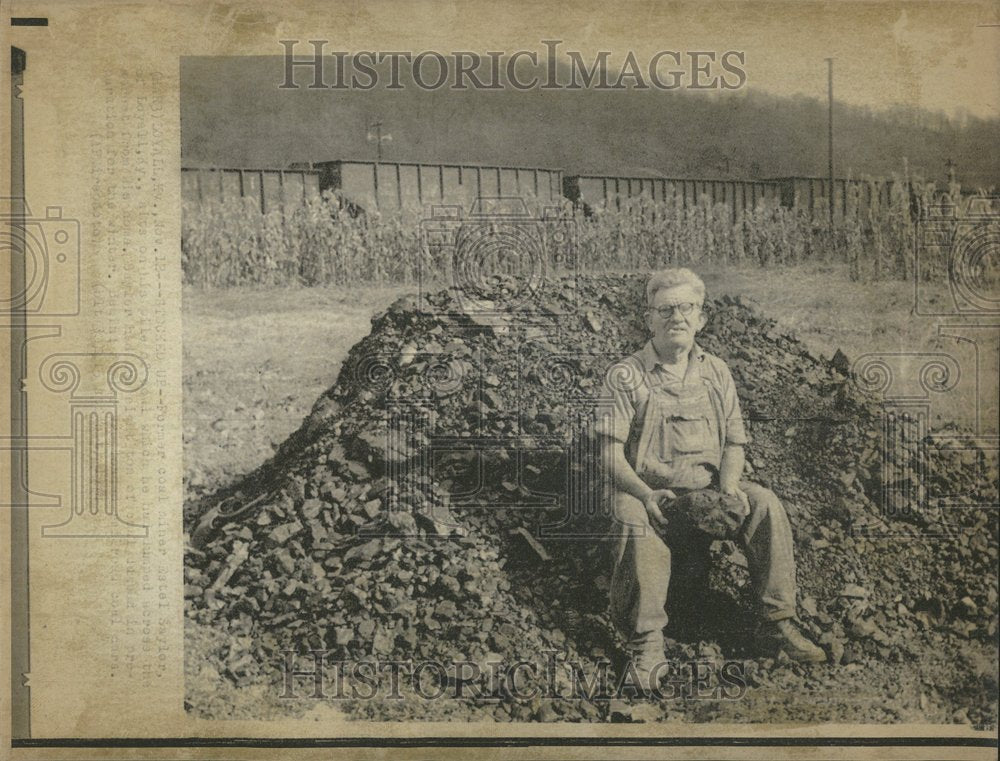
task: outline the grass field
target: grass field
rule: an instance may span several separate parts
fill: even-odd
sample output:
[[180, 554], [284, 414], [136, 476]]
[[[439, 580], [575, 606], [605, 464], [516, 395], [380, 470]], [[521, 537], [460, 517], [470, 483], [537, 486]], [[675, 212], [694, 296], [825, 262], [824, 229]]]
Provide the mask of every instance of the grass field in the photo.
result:
[[188, 487], [212, 486], [249, 471], [267, 459], [278, 444], [297, 427], [320, 394], [335, 381], [341, 363], [351, 346], [369, 332], [371, 315], [391, 303], [405, 288], [285, 288], [257, 289], [241, 288], [201, 292], [189, 289], [184, 295], [184, 425], [185, 475]]
[[[184, 425], [185, 471], [189, 494], [220, 485], [262, 463], [307, 414], [316, 398], [335, 381], [342, 361], [352, 345], [369, 332], [371, 317], [404, 293], [413, 292], [413, 286], [355, 287], [282, 287], [184, 291]], [[701, 268], [710, 295], [739, 294], [756, 300], [762, 311], [795, 332], [814, 354], [832, 355], [839, 347], [852, 360], [867, 352], [898, 353], [947, 352], [962, 364], [962, 379], [953, 391], [935, 397], [932, 411], [939, 426], [949, 421], [972, 425], [975, 358], [969, 345], [937, 337], [938, 320], [913, 316], [913, 284], [899, 281], [861, 283], [850, 281], [846, 266], [799, 265], [779, 268]], [[996, 421], [995, 386], [986, 395], [983, 419]]]

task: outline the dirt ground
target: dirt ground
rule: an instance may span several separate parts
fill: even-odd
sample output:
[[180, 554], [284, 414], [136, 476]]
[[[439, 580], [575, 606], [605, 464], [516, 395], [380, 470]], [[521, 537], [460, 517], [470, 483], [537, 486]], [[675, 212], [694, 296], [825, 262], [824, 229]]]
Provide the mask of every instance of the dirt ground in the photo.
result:
[[[304, 418], [319, 395], [332, 384], [350, 347], [369, 332], [371, 317], [413, 287], [186, 291], [184, 303], [184, 439], [186, 496], [191, 497], [217, 488], [263, 463]], [[768, 315], [793, 328], [812, 352], [830, 357], [838, 348], [852, 360], [868, 352], [946, 352], [968, 361], [969, 348], [938, 336], [938, 322], [912, 314], [913, 284], [905, 283], [858, 284], [849, 282], [844, 271], [835, 267], [802, 267], [777, 270], [710, 270], [701, 272], [712, 295], [735, 294], [752, 297]], [[199, 704], [216, 706], [215, 716], [248, 717], [267, 715], [274, 701], [258, 688], [200, 697]], [[975, 377], [968, 374], [954, 390], [937, 398], [933, 410], [939, 424], [953, 421], [970, 426]], [[188, 663], [199, 663], [198, 653], [220, 647], [223, 634], [188, 626]], [[218, 690], [219, 680], [195, 667], [189, 671], [189, 690]], [[868, 717], [869, 721], [912, 721], [920, 719], [922, 706], [902, 706], [883, 717]], [[734, 704], [730, 721], [766, 719], [766, 706], [756, 705], [749, 717]], [[987, 398], [982, 419], [996, 420], [996, 412]]]
[[[184, 440], [186, 488], [200, 491], [256, 469], [299, 424], [320, 394], [334, 382], [347, 350], [370, 330], [370, 318], [401, 295], [415, 290], [411, 285], [390, 287], [234, 289], [211, 291], [187, 290], [184, 295]], [[850, 283], [841, 267], [801, 267], [785, 269], [707, 270], [702, 273], [710, 293], [751, 296], [768, 315], [795, 329], [812, 351], [829, 357], [839, 348], [852, 360], [869, 351], [883, 353], [948, 351], [960, 359], [969, 350], [953, 340], [937, 337], [937, 320], [912, 315], [913, 285], [907, 282], [868, 284]], [[971, 425], [968, 387], [962, 386], [936, 399], [934, 410], [940, 421]], [[981, 418], [996, 421], [996, 410], [983, 409]]]

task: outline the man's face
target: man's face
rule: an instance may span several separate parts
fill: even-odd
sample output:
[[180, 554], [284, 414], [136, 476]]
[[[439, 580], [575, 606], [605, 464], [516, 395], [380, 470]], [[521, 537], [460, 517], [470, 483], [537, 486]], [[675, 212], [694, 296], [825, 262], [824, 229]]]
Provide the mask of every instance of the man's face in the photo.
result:
[[657, 291], [647, 312], [647, 324], [652, 334], [654, 344], [662, 348], [678, 348], [684, 350], [690, 349], [693, 344], [696, 333], [705, 325], [705, 318], [701, 310], [699, 297], [693, 287], [685, 284]]

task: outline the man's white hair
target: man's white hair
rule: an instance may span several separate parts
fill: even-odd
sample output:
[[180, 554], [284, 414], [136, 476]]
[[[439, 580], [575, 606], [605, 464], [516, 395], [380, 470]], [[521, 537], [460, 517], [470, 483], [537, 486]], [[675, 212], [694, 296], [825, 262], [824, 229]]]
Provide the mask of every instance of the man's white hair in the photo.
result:
[[675, 287], [681, 285], [690, 285], [698, 295], [699, 304], [703, 304], [705, 297], [705, 285], [701, 278], [688, 268], [667, 268], [651, 274], [646, 287], [647, 304], [652, 304], [656, 293], [660, 290]]

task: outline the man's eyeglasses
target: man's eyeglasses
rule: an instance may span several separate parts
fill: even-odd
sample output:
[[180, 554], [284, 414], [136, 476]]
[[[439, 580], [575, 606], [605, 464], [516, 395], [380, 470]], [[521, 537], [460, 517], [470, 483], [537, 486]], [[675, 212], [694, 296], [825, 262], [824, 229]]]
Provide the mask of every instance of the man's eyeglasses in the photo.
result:
[[665, 305], [660, 307], [652, 308], [652, 311], [656, 313], [660, 318], [665, 320], [669, 319], [673, 316], [675, 309], [681, 316], [688, 316], [694, 312], [698, 304], [688, 302], [671, 305]]

